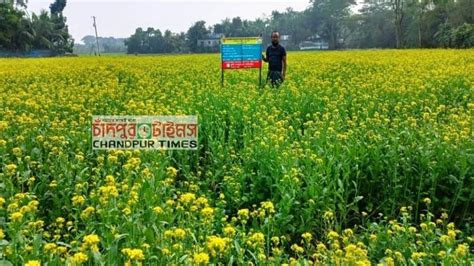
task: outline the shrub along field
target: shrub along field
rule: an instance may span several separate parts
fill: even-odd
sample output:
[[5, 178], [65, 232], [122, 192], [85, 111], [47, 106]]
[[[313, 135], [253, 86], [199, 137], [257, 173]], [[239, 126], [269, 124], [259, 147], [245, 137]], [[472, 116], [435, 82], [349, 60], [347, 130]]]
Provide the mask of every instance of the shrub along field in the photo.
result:
[[[220, 87], [220, 59], [218, 55], [199, 55], [144, 57], [129, 56], [33, 59], [0, 59], [0, 263], [4, 265], [121, 264], [135, 265], [194, 264], [281, 264], [398, 265], [423, 263], [472, 264], [474, 175], [474, 51], [434, 50], [311, 52], [289, 52], [287, 81], [278, 89], [258, 89], [258, 70], [226, 71], [226, 85]], [[199, 149], [195, 151], [93, 151], [91, 147], [91, 115], [174, 115], [199, 115]]]

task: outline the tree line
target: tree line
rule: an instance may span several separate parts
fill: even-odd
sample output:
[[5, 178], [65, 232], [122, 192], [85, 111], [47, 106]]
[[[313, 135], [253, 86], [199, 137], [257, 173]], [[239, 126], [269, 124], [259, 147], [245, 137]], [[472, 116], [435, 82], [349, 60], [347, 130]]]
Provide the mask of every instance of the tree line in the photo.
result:
[[[295, 11], [290, 8], [283, 12], [273, 11], [269, 17], [252, 20], [243, 20], [239, 17], [227, 18], [216, 24], [207, 26], [205, 21], [197, 21], [185, 32], [173, 33], [168, 30], [163, 34], [160, 30], [150, 27], [145, 30], [138, 28], [125, 42], [128, 53], [163, 53], [206, 52], [215, 51], [219, 47], [207, 47], [198, 45], [198, 41], [222, 34], [226, 36], [269, 36], [272, 30], [277, 30], [283, 35], [288, 35], [289, 39], [285, 43], [288, 49], [298, 49], [302, 42], [317, 39], [326, 41], [329, 49], [340, 49], [355, 48], [359, 49], [378, 48], [464, 48], [474, 47], [474, 0], [366, 0], [358, 5], [355, 0], [310, 0], [308, 8], [302, 11]], [[359, 7], [357, 12], [353, 12], [355, 7]], [[263, 38], [268, 42], [268, 38]]]
[[[302, 11], [295, 11], [289, 8], [283, 12], [273, 11], [269, 17], [250, 20], [244, 20], [239, 17], [227, 18], [213, 25], [206, 25], [206, 21], [196, 21], [186, 32], [174, 33], [168, 30], [163, 32], [152, 27], [145, 29], [139, 28], [126, 40], [107, 38], [100, 39], [104, 44], [100, 51], [111, 52], [146, 53], [177, 53], [218, 51], [218, 47], [199, 45], [197, 41], [222, 36], [269, 36], [272, 30], [276, 30], [289, 37], [285, 42], [287, 49], [298, 49], [302, 42], [318, 39], [328, 43], [328, 49], [339, 49], [356, 48], [360, 49], [375, 48], [466, 48], [474, 46], [474, 0], [366, 0], [358, 6], [355, 0], [310, 0], [308, 8]], [[50, 50], [57, 54], [73, 52], [74, 41], [69, 33], [63, 11], [66, 6], [66, 0], [56, 0], [50, 5], [49, 12], [44, 10], [38, 14], [26, 12], [27, 0], [4, 0], [0, 5], [0, 51], [11, 51]], [[92, 36], [85, 36], [85, 45], [76, 45], [76, 50], [82, 53], [91, 53], [94, 43], [86, 43]], [[269, 37], [263, 39], [268, 42]], [[354, 12], [356, 6], [358, 11]]]
[[[125, 45], [125, 38], [103, 37], [98, 37], [99, 47], [99, 54], [106, 53], [127, 53], [127, 48]], [[97, 46], [96, 37], [91, 35], [85, 35], [81, 40], [83, 44], [74, 43], [74, 54], [97, 54]]]
[[73, 43], [74, 41], [68, 31], [68, 27], [66, 23], [66, 18], [63, 14], [63, 11], [66, 6], [66, 0], [55, 0], [49, 7], [49, 11], [43, 10], [38, 14], [32, 13], [31, 15], [26, 11], [27, 3], [25, 0], [11, 0], [0, 3], [0, 51], [4, 51], [25, 52], [33, 50], [49, 50], [56, 54], [64, 54], [73, 51]]

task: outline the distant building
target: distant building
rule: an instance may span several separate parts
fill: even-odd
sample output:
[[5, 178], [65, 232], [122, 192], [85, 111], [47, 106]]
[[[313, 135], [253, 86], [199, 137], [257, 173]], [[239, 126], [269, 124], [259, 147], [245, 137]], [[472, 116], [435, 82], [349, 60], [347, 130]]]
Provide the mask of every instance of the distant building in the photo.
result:
[[305, 41], [301, 42], [299, 45], [299, 49], [302, 50], [325, 50], [329, 49], [329, 44], [326, 40], [322, 39], [319, 35], [315, 35], [310, 37]]
[[220, 42], [221, 38], [225, 35], [221, 34], [209, 34], [206, 39], [201, 39], [197, 40], [197, 43], [198, 47], [216, 47], [220, 45]]
[[291, 35], [284, 35], [284, 34], [280, 36], [280, 44], [284, 46], [288, 46], [288, 44], [291, 39]]
[[329, 45], [327, 42], [321, 41], [314, 42], [312, 41], [304, 41], [299, 44], [300, 51], [301, 50], [325, 50], [329, 49]]

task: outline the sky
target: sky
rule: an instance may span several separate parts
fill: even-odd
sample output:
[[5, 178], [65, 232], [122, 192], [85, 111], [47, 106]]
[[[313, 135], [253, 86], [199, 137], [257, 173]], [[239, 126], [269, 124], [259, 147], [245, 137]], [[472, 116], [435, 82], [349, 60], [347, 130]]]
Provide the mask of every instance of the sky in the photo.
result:
[[[204, 1], [192, 0], [140, 0], [136, 1], [114, 0], [68, 0], [67, 5], [63, 13], [66, 17], [70, 33], [78, 44], [85, 35], [94, 35], [93, 21], [92, 16], [96, 16], [98, 35], [104, 37], [128, 37], [135, 32], [136, 28], [141, 27], [145, 29], [149, 27], [158, 28], [163, 32], [168, 29], [174, 32], [185, 32], [195, 21], [204, 20], [207, 26], [211, 26], [227, 17], [231, 18], [239, 16], [243, 19], [254, 19], [271, 15], [272, 10], [284, 11], [289, 7], [296, 11], [303, 11], [309, 4], [309, 0], [252, 0], [208, 0]], [[49, 6], [54, 0], [47, 1], [43, 0], [28, 0], [28, 12], [38, 13], [42, 9], [49, 10]]]

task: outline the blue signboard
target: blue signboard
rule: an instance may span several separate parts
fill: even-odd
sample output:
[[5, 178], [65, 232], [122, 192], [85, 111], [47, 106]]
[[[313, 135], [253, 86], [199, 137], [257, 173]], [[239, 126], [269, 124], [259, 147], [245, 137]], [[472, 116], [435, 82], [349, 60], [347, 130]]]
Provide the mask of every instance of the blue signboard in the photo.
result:
[[223, 38], [221, 46], [221, 50], [222, 68], [225, 69], [252, 68], [261, 68], [262, 41], [260, 37], [244, 37], [242, 38]]

